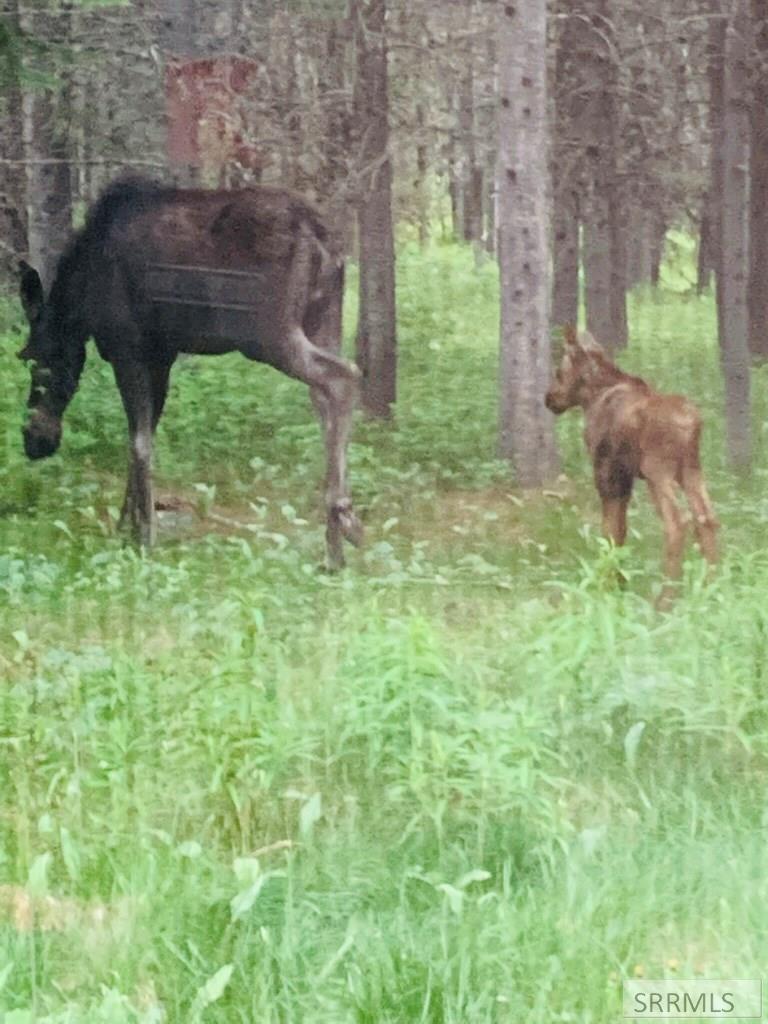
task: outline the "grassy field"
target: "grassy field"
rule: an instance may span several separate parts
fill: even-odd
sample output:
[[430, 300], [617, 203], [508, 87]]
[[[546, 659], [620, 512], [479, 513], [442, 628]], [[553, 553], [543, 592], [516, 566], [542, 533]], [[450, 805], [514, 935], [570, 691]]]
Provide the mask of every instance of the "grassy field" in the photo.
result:
[[[25, 462], [18, 434], [29, 381], [12, 354], [21, 344], [12, 304], [4, 306], [0, 397], [0, 1012], [3, 1024], [236, 1024], [492, 1024], [618, 1021], [623, 977], [759, 978], [768, 952], [768, 611], [766, 370], [754, 375], [756, 463], [750, 480], [736, 479], [725, 466], [713, 300], [679, 293], [680, 268], [667, 267], [668, 291], [631, 297], [631, 345], [621, 362], [666, 388], [688, 392], [706, 411], [705, 465], [723, 528], [724, 562], [711, 582], [692, 550], [680, 599], [666, 615], [652, 607], [660, 582], [661, 529], [643, 492], [632, 507], [630, 548], [618, 554], [599, 540], [599, 516], [575, 414], [559, 423], [564, 476], [547, 492], [523, 493], [495, 456], [498, 281], [490, 263], [476, 272], [470, 252], [447, 246], [403, 251], [399, 271], [401, 390], [394, 426], [358, 422], [351, 450], [352, 490], [366, 520], [367, 543], [338, 577], [317, 571], [322, 554], [319, 435], [304, 388], [238, 357], [180, 362], [158, 439], [157, 488], [168, 504], [157, 549], [145, 558], [114, 535], [124, 482], [126, 424], [109, 370], [94, 353], [67, 418], [61, 454], [43, 465]], [[630, 583], [615, 587], [617, 562]]]

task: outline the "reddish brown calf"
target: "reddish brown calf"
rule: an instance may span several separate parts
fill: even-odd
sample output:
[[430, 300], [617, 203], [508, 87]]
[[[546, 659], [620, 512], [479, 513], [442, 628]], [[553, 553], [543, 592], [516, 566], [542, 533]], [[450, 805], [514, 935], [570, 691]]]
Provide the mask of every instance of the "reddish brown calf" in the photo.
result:
[[717, 523], [702, 474], [699, 450], [702, 417], [694, 404], [682, 396], [657, 394], [643, 379], [624, 373], [608, 359], [603, 349], [587, 332], [577, 335], [574, 326], [565, 327], [565, 346], [562, 360], [544, 402], [555, 415], [579, 405], [585, 413], [585, 441], [593, 462], [595, 483], [602, 502], [604, 534], [618, 545], [625, 543], [627, 525], [627, 510], [635, 478], [644, 479], [665, 528], [665, 573], [674, 579], [680, 575], [687, 521], [677, 502], [678, 489], [683, 489], [691, 510], [698, 542], [705, 558], [713, 564], [717, 559]]

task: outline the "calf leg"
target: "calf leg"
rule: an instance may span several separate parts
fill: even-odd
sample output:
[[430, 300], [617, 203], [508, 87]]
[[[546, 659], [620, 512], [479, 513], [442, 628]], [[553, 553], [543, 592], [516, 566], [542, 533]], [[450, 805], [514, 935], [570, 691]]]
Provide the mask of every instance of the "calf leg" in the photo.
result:
[[646, 475], [650, 494], [663, 523], [665, 539], [665, 559], [664, 566], [666, 575], [671, 579], [678, 579], [681, 573], [683, 548], [685, 543], [686, 523], [677, 502], [675, 482], [671, 476], [650, 477]]
[[717, 539], [717, 529], [719, 525], [712, 506], [700, 468], [696, 467], [684, 467], [682, 474], [682, 486], [692, 512], [697, 539], [703, 555], [710, 563], [714, 563], [718, 560]]
[[344, 566], [342, 538], [358, 545], [362, 538], [362, 527], [352, 508], [346, 477], [346, 453], [353, 412], [358, 393], [360, 372], [356, 367], [339, 356], [315, 346], [299, 327], [295, 327], [289, 333], [289, 343], [280, 354], [278, 368], [308, 384], [314, 405], [318, 413], [324, 430], [327, 462], [325, 487], [327, 556], [329, 568], [338, 569]]
[[604, 535], [618, 546], [624, 545], [627, 529], [627, 509], [632, 494], [634, 478], [631, 470], [622, 459], [616, 457], [604, 443], [597, 447], [594, 464], [594, 474], [595, 484], [602, 503], [602, 523]]
[[613, 541], [616, 546], [621, 546], [625, 543], [627, 530], [627, 510], [630, 498], [610, 498], [602, 497], [602, 526], [604, 536]]

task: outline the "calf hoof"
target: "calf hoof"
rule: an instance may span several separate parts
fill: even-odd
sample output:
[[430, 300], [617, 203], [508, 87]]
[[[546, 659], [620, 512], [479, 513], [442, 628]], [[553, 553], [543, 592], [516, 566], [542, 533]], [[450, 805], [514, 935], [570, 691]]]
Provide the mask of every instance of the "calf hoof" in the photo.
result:
[[654, 602], [654, 609], [658, 612], [663, 613], [672, 612], [676, 602], [680, 595], [680, 588], [678, 584], [670, 580], [666, 580], [663, 584]]

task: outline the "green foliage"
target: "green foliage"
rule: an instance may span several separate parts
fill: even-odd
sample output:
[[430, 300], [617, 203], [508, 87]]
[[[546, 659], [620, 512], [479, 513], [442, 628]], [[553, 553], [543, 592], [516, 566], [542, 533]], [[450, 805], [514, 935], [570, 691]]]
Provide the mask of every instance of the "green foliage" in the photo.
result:
[[115, 520], [124, 485], [125, 423], [109, 369], [94, 356], [66, 420], [61, 454], [44, 464], [25, 462], [18, 437], [29, 381], [13, 354], [15, 309], [3, 314], [5, 363], [0, 388], [0, 1003], [6, 1024], [300, 1021], [360, 1024], [599, 1021], [618, 1018], [624, 976], [756, 977], [764, 960], [760, 931], [768, 909], [764, 783], [768, 744], [768, 627], [763, 371], [755, 372], [757, 463], [752, 480], [734, 480], [725, 469], [712, 298], [639, 294], [631, 305], [632, 344], [622, 361], [664, 387], [689, 393], [706, 411], [705, 462], [726, 538], [724, 563], [711, 581], [692, 552], [679, 599], [667, 615], [655, 612], [661, 532], [645, 495], [638, 494], [626, 552], [604, 545], [576, 415], [558, 426], [567, 476], [546, 493], [523, 493], [495, 458], [497, 279], [490, 263], [476, 271], [471, 253], [449, 245], [423, 253], [406, 245], [400, 256], [401, 389], [394, 426], [358, 421], [351, 450], [352, 487], [368, 523], [367, 545], [338, 577], [319, 573], [322, 453], [312, 409], [302, 386], [236, 358], [180, 361], [159, 435], [158, 482], [166, 504], [158, 549], [144, 557], [115, 536]]

